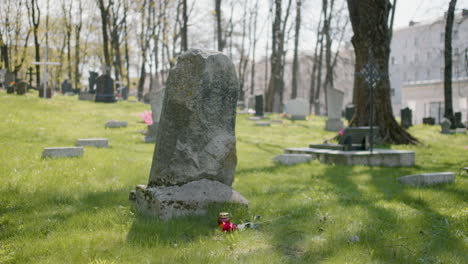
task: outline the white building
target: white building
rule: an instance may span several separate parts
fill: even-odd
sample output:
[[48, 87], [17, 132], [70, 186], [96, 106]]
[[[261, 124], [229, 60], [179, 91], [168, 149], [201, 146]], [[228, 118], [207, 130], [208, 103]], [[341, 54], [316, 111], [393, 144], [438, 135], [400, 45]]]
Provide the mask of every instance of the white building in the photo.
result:
[[[410, 22], [408, 27], [394, 30], [391, 46], [390, 65], [390, 77], [392, 89], [392, 102], [395, 115], [399, 116], [400, 108], [408, 107], [413, 110], [413, 123], [421, 123], [423, 117], [434, 117], [437, 123], [443, 115], [444, 108], [444, 93], [443, 88], [444, 64], [445, 16], [435, 20], [422, 22]], [[453, 29], [452, 45], [453, 49], [453, 106], [455, 112], [462, 112], [463, 120], [467, 120], [468, 106], [468, 70], [467, 66], [468, 40], [468, 10], [464, 10], [456, 14]]]

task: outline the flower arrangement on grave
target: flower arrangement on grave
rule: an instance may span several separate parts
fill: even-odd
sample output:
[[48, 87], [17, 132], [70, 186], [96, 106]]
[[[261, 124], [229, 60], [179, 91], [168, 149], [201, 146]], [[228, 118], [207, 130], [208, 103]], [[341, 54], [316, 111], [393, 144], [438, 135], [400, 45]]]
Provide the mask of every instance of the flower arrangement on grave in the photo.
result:
[[143, 120], [147, 125], [152, 125], [153, 123], [152, 116], [152, 112], [150, 111], [145, 111], [142, 113], [138, 113], [138, 114]]
[[225, 212], [221, 212], [220, 214], [219, 212], [218, 225], [221, 228], [222, 232], [231, 232], [236, 230], [237, 229], [236, 225], [230, 222], [229, 213]]

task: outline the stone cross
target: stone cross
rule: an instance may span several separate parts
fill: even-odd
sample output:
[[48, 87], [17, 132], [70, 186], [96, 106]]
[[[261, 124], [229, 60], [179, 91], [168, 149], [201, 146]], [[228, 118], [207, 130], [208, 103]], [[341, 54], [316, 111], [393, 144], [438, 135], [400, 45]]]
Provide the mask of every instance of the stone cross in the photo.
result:
[[369, 93], [370, 101], [369, 105], [370, 111], [370, 152], [373, 153], [373, 139], [374, 135], [373, 126], [373, 111], [374, 97], [373, 92], [379, 82], [384, 75], [380, 73], [375, 62], [374, 57], [371, 51], [369, 49], [369, 53], [368, 62], [362, 68], [360, 72], [355, 74], [362, 77], [369, 87], [370, 95]]
[[48, 59], [48, 45], [46, 45], [45, 50], [45, 61], [43, 62], [33, 62], [30, 64], [35, 65], [45, 65], [44, 70], [43, 76], [44, 90], [44, 98], [47, 98], [47, 94], [48, 76], [48, 65], [60, 65], [60, 63], [56, 62], [49, 62]]

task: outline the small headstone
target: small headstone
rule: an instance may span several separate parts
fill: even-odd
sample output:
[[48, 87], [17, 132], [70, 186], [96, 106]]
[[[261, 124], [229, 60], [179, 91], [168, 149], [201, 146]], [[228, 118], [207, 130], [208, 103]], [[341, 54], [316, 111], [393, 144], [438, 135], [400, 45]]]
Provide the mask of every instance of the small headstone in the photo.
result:
[[121, 94], [121, 98], [124, 100], [128, 100], [128, 92], [129, 88], [126, 86], [123, 87], [122, 86], [120, 90]]
[[[41, 84], [39, 89], [39, 93], [38, 93], [40, 98], [44, 98], [44, 84]], [[52, 98], [52, 88], [50, 87], [48, 87], [46, 93], [46, 98], [48, 98], [48, 99]]]
[[401, 123], [402, 127], [406, 129], [412, 126], [412, 111], [410, 108], [406, 107], [406, 108], [400, 110], [401, 119]]
[[95, 98], [95, 102], [101, 102], [112, 103], [116, 102], [114, 91], [114, 82], [110, 75], [104, 74], [106, 75], [102, 75], [97, 78], [97, 86]]
[[398, 181], [402, 184], [417, 186], [425, 186], [438, 184], [443, 183], [450, 183], [454, 181], [455, 179], [455, 173], [451, 172], [440, 172], [438, 173], [427, 173], [421, 174], [411, 175], [400, 177], [399, 176]]
[[270, 126], [271, 124], [270, 122], [262, 121], [259, 121], [255, 122], [255, 125], [258, 126]]
[[289, 115], [291, 120], [306, 120], [306, 119], [309, 114], [309, 104], [308, 100], [302, 98], [298, 98], [296, 99], [291, 100], [286, 104], [285, 109], [285, 113]]
[[111, 121], [107, 121], [105, 125], [105, 128], [117, 128], [126, 127], [128, 126], [128, 122], [124, 121], [120, 121], [110, 120]]
[[94, 94], [96, 90], [96, 86], [97, 82], [98, 74], [97, 72], [90, 71], [89, 74], [88, 83], [89, 81], [89, 91], [87, 92]]
[[423, 124], [428, 125], [435, 125], [435, 118], [431, 117], [425, 117], [427, 118], [423, 118]]
[[266, 119], [265, 117], [261, 116], [252, 116], [247, 118], [249, 119], [247, 120], [253, 121], [257, 121], [261, 120]]
[[449, 119], [445, 118], [443, 118], [441, 124], [440, 123], [441, 127], [441, 133], [444, 134], [451, 134], [451, 121]]
[[87, 139], [78, 139], [75, 145], [78, 146], [92, 146], [100, 148], [107, 148], [108, 146], [108, 139], [106, 138], [91, 138]]
[[306, 163], [312, 160], [313, 159], [312, 155], [306, 154], [280, 154], [282, 155], [275, 156], [273, 159], [274, 162], [280, 164], [289, 166], [290, 165], [294, 165], [300, 163]]
[[345, 118], [349, 123], [353, 117], [355, 109], [355, 106], [352, 104], [348, 105], [347, 105], [345, 109]]
[[219, 52], [191, 49], [178, 57], [176, 65], [170, 70], [166, 85], [166, 92], [164, 99], [148, 186], [139, 186], [130, 196], [130, 200], [142, 211], [164, 219], [183, 215], [204, 213], [210, 203], [236, 203], [247, 206], [248, 201], [230, 187], [234, 179], [235, 169], [237, 163], [235, 130], [236, 106], [238, 97], [239, 83], [234, 65], [227, 56]]
[[454, 114], [454, 124], [455, 122], [454, 127], [457, 128], [466, 128], [466, 127], [462, 122], [462, 114], [461, 112], [457, 112], [455, 113]]
[[324, 128], [328, 131], [338, 131], [343, 130], [344, 126], [341, 120], [342, 105], [344, 98], [344, 92], [333, 88], [327, 88], [327, 114], [328, 118], [326, 122], [326, 127]]
[[73, 93], [74, 95], [74, 90], [72, 89], [72, 85], [69, 80], [64, 80], [61, 86], [61, 92], [64, 96], [65, 95], [68, 93]]
[[16, 88], [16, 93], [19, 95], [24, 95], [27, 91], [28, 86], [27, 82], [23, 81], [21, 81], [17, 83]]
[[3, 87], [7, 88], [13, 86], [12, 83], [15, 82], [15, 77], [14, 73], [10, 72], [7, 71], [4, 75], [3, 86]]
[[76, 157], [83, 156], [84, 150], [84, 148], [80, 146], [81, 147], [55, 147], [45, 148], [42, 155], [43, 158], [66, 157]]
[[149, 95], [152, 113], [152, 116], [153, 124], [148, 126], [148, 131], [144, 139], [145, 143], [151, 143], [156, 142], [156, 138], [162, 109], [165, 91], [165, 89], [157, 90], [154, 88], [150, 91]]
[[263, 108], [263, 95], [256, 95], [255, 98], [255, 116], [262, 117], [263, 117], [264, 113]]
[[81, 100], [90, 101], [94, 101], [95, 94], [94, 93], [86, 92], [80, 92], [79, 95], [78, 99]]
[[349, 241], [351, 243], [356, 243], [360, 241], [360, 240], [359, 236], [355, 235], [351, 235], [353, 236], [350, 236]]

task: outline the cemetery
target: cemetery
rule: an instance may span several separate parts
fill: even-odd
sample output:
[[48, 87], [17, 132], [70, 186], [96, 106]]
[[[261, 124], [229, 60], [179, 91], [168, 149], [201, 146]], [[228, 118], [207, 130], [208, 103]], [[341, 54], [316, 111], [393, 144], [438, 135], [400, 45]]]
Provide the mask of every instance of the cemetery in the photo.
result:
[[88, 263], [92, 264], [145, 263], [468, 263], [468, 23], [468, 2], [454, 0], [416, 1], [376, 0], [296, 1], [224, 0], [204, 1], [108, 0], [3, 0], [0, 10], [0, 264], [33, 263]]

